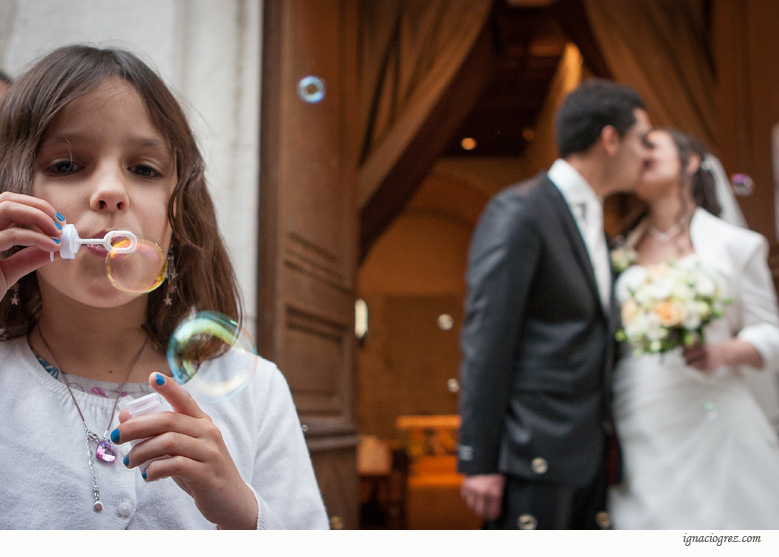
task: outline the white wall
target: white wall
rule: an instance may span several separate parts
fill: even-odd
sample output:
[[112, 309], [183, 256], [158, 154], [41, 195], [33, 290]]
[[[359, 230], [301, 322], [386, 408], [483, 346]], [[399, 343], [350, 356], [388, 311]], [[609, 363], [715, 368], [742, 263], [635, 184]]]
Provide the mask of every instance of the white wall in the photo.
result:
[[36, 58], [61, 45], [82, 42], [131, 50], [158, 70], [182, 102], [198, 137], [206, 162], [210, 190], [216, 204], [221, 230], [230, 250], [241, 287], [247, 313], [247, 325], [252, 332], [256, 332], [257, 234], [259, 156], [259, 125], [262, 0], [1, 0], [0, 5], [0, 68], [13, 76], [19, 75]]

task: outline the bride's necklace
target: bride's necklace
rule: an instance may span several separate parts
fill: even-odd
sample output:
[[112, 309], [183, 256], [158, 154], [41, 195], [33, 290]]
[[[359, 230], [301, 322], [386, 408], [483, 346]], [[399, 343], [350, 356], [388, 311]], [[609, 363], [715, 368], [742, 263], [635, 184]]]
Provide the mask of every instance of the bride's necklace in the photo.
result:
[[662, 244], [667, 244], [681, 233], [685, 229], [685, 225], [682, 223], [677, 223], [664, 232], [661, 231], [651, 224], [649, 224], [648, 229], [649, 234], [656, 240]]
[[[108, 436], [110, 427], [114, 417], [122, 389], [129, 378], [148, 342], [148, 336], [146, 336], [140, 349], [135, 356], [123, 380], [118, 389], [114, 403], [105, 432], [102, 437], [93, 432], [89, 427], [77, 402], [67, 378], [63, 377], [65, 385], [75, 405], [83, 424], [86, 436], [86, 445], [90, 472], [92, 480], [94, 501], [93, 507], [95, 511], [101, 511], [103, 507], [100, 497], [100, 491], [96, 478], [92, 447], [92, 442], [97, 444], [94, 455], [100, 460], [109, 464], [113, 464], [118, 456]], [[43, 344], [46, 348], [52, 360], [51, 364], [58, 369], [63, 376], [69, 375], [54, 361], [56, 359], [51, 348], [44, 337], [39, 324], [36, 329]]]

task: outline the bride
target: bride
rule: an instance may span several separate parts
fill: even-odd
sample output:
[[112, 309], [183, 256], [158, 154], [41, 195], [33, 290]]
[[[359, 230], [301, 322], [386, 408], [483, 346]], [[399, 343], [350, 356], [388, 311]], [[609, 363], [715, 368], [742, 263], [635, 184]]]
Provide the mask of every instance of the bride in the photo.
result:
[[636, 192], [648, 207], [648, 214], [627, 239], [637, 254], [636, 262], [620, 275], [615, 286], [620, 303], [628, 298], [627, 285], [643, 275], [648, 265], [675, 259], [696, 258], [717, 281], [724, 296], [734, 301], [725, 307], [725, 315], [706, 326], [706, 344], [658, 355], [633, 356], [629, 347], [624, 345], [615, 371], [614, 398], [615, 423], [623, 454], [623, 481], [609, 491], [609, 502], [615, 528], [627, 529], [779, 529], [779, 447], [776, 433], [749, 386], [748, 375], [758, 369], [771, 381], [779, 360], [779, 321], [774, 287], [767, 263], [768, 242], [759, 234], [730, 224], [708, 213], [702, 206], [718, 213], [710, 160], [701, 144], [676, 130], [658, 129], [648, 134], [651, 147], [650, 163]]

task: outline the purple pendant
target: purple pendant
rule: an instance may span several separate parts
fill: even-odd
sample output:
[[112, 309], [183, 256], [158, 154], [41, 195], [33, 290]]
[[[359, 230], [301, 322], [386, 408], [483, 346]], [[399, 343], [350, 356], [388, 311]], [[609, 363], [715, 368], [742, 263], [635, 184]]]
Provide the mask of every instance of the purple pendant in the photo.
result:
[[112, 446], [110, 441], [106, 440], [102, 440], [98, 445], [96, 450], [96, 454], [97, 458], [105, 462], [109, 463], [113, 463], [117, 458], [116, 453]]

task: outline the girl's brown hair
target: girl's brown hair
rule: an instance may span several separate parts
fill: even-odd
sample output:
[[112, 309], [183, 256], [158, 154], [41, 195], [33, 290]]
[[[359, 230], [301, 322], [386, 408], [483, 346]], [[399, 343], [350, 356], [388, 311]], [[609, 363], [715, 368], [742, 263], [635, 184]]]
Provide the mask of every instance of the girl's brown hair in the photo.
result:
[[[178, 180], [168, 204], [168, 218], [172, 226], [171, 249], [175, 257], [176, 288], [171, 295], [173, 301], [169, 306], [164, 301], [167, 289], [165, 284], [148, 295], [146, 330], [159, 349], [164, 348], [177, 324], [191, 311], [211, 310], [220, 312], [240, 322], [242, 314], [236, 278], [225, 247], [218, 230], [214, 206], [207, 189], [204, 172], [205, 166], [193, 134], [181, 106], [159, 76], [135, 55], [126, 51], [75, 45], [58, 49], [42, 58], [10, 87], [0, 103], [0, 191], [31, 194], [32, 169], [39, 146], [51, 124], [63, 108], [75, 100], [94, 91], [109, 78], [120, 77], [135, 88], [143, 102], [150, 120], [167, 140], [176, 162]], [[19, 280], [19, 305], [12, 305], [7, 295], [0, 302], [0, 338], [8, 339], [28, 334], [40, 317], [41, 301], [35, 273], [30, 273]]]

